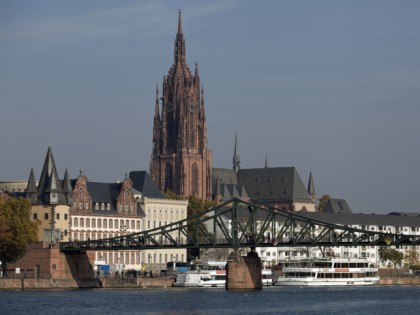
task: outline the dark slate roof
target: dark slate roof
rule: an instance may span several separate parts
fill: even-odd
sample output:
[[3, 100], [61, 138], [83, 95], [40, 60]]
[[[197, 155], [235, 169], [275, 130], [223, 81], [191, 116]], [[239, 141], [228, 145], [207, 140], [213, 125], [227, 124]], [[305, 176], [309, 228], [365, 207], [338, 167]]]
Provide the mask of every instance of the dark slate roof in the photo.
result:
[[298, 214], [309, 218], [329, 223], [332, 223], [344, 225], [366, 225], [389, 226], [399, 226], [416, 227], [420, 226], [420, 213], [416, 216], [398, 216], [390, 215], [368, 214], [360, 214], [338, 213], [309, 212], [308, 212], [299, 212]]
[[277, 200], [286, 202], [295, 201], [312, 202], [312, 201], [299, 175], [294, 167], [277, 167], [273, 168], [241, 169], [238, 173], [238, 182], [243, 185], [251, 198], [263, 201]]
[[166, 199], [166, 198], [163, 193], [159, 190], [157, 186], [152, 180], [148, 173], [145, 171], [131, 171], [129, 174], [129, 178], [132, 180], [133, 184], [133, 188], [139, 191], [146, 197], [151, 198]]
[[87, 182], [87, 188], [90, 195], [92, 199], [92, 203], [93, 207], [92, 212], [95, 213], [99, 211], [103, 212], [105, 210], [94, 210], [95, 203], [106, 203], [104, 204], [110, 203], [112, 214], [116, 212], [116, 200], [121, 190], [122, 183], [105, 183], [91, 182]]
[[[295, 168], [293, 167], [277, 167], [273, 168], [240, 169], [237, 174], [233, 169], [226, 169], [214, 168], [212, 176], [213, 192], [219, 192], [225, 199], [229, 197], [236, 197], [236, 191], [239, 198], [248, 197], [258, 200], [265, 201], [280, 201], [289, 202], [293, 201], [312, 202], [307, 190]], [[217, 182], [219, 185], [217, 188]]]
[[332, 198], [327, 201], [327, 202], [324, 209], [324, 212], [329, 213], [352, 213], [352, 211], [348, 204], [347, 204], [346, 200], [342, 199], [334, 199]]

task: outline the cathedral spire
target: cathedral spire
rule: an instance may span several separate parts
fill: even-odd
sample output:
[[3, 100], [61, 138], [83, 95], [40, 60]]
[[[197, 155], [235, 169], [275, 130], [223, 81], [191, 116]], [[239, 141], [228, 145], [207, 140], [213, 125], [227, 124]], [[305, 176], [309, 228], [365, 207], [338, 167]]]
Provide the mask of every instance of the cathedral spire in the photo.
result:
[[174, 64], [177, 65], [179, 61], [180, 62], [184, 64], [186, 55], [185, 50], [185, 42], [182, 31], [182, 25], [181, 10], [179, 10], [178, 31], [175, 42], [174, 53]]
[[179, 8], [179, 13], [178, 28], [178, 34], [182, 34], [182, 22], [181, 11]]
[[237, 174], [238, 170], [239, 172], [240, 166], [239, 150], [238, 145], [237, 132], [236, 130], [235, 137], [234, 153], [233, 160], [233, 168]]

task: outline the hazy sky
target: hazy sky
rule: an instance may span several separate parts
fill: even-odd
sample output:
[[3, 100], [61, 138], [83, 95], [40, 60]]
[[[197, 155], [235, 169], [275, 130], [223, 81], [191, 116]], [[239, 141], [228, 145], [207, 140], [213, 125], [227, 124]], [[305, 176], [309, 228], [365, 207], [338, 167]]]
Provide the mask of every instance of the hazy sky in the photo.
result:
[[238, 130], [241, 168], [263, 167], [267, 153], [270, 166], [295, 166], [306, 184], [312, 170], [318, 196], [329, 194], [335, 198], [345, 198], [355, 213], [387, 213], [393, 211], [420, 212], [420, 45], [420, 1], [336, 1], [225, 1], [12, 1], [0, 0], [0, 180], [27, 180], [32, 166], [38, 180], [47, 150], [51, 144], [60, 178], [67, 167], [73, 179], [83, 168], [90, 181], [113, 182], [133, 170], [148, 170], [152, 146], [152, 128], [156, 84], [162, 85], [162, 78], [172, 65], [174, 42], [177, 29], [178, 9], [182, 10], [183, 27], [190, 70], [197, 61], [204, 88], [209, 148], [213, 150], [213, 167], [231, 168], [235, 130]]

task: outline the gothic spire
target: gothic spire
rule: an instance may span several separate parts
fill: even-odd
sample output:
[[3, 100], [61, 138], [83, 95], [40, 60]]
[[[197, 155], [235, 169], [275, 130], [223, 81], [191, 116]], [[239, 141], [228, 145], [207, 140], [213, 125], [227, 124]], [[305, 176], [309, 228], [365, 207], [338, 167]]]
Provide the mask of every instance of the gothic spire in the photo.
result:
[[313, 200], [314, 200], [316, 195], [314, 185], [312, 173], [311, 171], [309, 177], [308, 185], [307, 189], [308, 193]]
[[179, 8], [179, 13], [178, 28], [178, 34], [182, 34], [182, 22], [181, 11]]
[[181, 10], [179, 10], [178, 31], [175, 42], [174, 53], [174, 63], [176, 66], [179, 62], [184, 63], [186, 54], [185, 53], [185, 42], [182, 31], [182, 25]]
[[239, 150], [238, 145], [237, 132], [236, 130], [235, 137], [234, 155], [233, 158], [233, 168], [237, 174], [238, 170], [239, 172], [240, 166]]

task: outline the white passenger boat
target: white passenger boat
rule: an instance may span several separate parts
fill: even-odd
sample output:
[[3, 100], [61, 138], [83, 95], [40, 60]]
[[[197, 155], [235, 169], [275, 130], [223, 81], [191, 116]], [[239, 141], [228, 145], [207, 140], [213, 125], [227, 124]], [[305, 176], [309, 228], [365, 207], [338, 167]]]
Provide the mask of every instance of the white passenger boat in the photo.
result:
[[307, 259], [296, 261], [285, 262], [282, 270], [282, 274], [276, 279], [275, 286], [344, 286], [353, 285], [357, 286], [364, 285], [373, 285], [378, 284], [380, 279], [378, 273], [378, 269], [364, 259], [348, 259], [344, 258], [318, 259]]
[[[194, 270], [190, 270], [186, 272], [181, 272], [176, 274], [175, 281], [173, 285], [175, 287], [225, 287], [226, 283], [226, 262], [210, 262], [205, 264], [199, 264], [194, 267], [193, 266]], [[273, 282], [271, 269], [262, 269], [262, 278], [263, 286], [272, 286]]]

